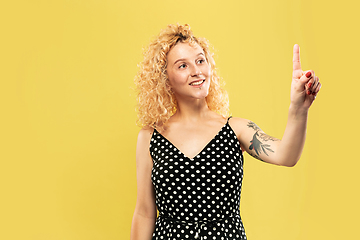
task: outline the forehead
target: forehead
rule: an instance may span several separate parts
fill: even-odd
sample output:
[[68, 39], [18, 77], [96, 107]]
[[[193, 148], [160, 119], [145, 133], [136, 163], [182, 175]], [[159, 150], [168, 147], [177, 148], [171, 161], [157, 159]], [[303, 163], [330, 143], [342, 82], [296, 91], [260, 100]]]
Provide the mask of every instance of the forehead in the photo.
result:
[[186, 59], [198, 56], [201, 53], [205, 54], [204, 53], [203, 49], [196, 43], [190, 45], [190, 43], [185, 43], [179, 42], [168, 52], [167, 57], [168, 61], [171, 62], [175, 61], [179, 59]]

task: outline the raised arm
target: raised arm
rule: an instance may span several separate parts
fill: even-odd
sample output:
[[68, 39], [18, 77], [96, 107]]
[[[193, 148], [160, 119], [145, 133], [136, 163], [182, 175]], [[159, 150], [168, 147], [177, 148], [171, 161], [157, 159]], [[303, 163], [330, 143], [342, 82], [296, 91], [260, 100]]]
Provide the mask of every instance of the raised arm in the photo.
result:
[[254, 123], [245, 119], [232, 119], [230, 123], [234, 129], [241, 143], [243, 150], [245, 150], [254, 157], [266, 162], [278, 165], [289, 166], [294, 166], [300, 158], [305, 143], [308, 111], [321, 87], [319, 79], [312, 70], [304, 71], [301, 70], [299, 47], [296, 43], [293, 49], [293, 74], [292, 78], [290, 104], [287, 123], [284, 134], [281, 140], [272, 137], [266, 134]]
[[155, 226], [155, 222], [157, 214], [155, 202], [155, 198], [154, 189], [151, 180], [152, 161], [149, 150], [150, 142], [152, 131], [146, 129], [142, 129], [139, 133], [138, 137], [136, 153], [137, 184], [137, 200], [132, 222], [131, 233], [130, 240], [148, 240], [152, 239], [152, 234], [154, 230]]

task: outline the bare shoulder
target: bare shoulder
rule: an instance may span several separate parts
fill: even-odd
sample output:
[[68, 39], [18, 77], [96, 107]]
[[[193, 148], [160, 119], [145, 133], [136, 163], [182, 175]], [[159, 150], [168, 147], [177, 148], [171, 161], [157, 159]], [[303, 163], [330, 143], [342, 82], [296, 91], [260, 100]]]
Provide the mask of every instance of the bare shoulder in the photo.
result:
[[149, 150], [151, 138], [154, 130], [153, 128], [145, 127], [147, 128], [142, 128], [139, 132], [137, 141], [136, 154], [137, 161], [141, 161], [141, 162], [145, 161], [146, 162], [150, 162], [148, 161], [150, 158], [150, 152]]
[[244, 131], [248, 125], [251, 121], [247, 119], [235, 117], [233, 117], [229, 119], [229, 123], [231, 127], [235, 132], [235, 134], [237, 135], [238, 139], [239, 137]]
[[141, 129], [138, 134], [138, 143], [150, 143], [150, 140], [152, 136], [154, 129], [150, 127], [145, 127]]

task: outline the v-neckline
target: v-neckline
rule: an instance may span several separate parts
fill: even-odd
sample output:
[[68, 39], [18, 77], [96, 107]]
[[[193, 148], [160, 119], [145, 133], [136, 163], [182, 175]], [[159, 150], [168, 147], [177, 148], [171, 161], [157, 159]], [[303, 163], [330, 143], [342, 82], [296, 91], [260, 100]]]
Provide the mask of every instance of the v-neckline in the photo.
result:
[[169, 140], [159, 132], [158, 132], [155, 127], [154, 132], [156, 131], [157, 135], [158, 134], [165, 140], [175, 148], [186, 158], [190, 160], [192, 160], [199, 156], [208, 146], [216, 137], [217, 136], [221, 133], [224, 127], [227, 126], [228, 122], [228, 118], [226, 122], [221, 128], [209, 142], [208, 140], [208, 142], [195, 156], [191, 158], [187, 156], [176, 146]]

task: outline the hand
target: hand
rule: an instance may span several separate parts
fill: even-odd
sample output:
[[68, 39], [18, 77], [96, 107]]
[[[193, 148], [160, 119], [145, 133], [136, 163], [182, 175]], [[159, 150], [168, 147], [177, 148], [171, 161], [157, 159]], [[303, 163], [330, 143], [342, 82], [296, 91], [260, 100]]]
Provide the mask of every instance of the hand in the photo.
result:
[[300, 108], [304, 108], [308, 109], [311, 105], [315, 99], [321, 87], [321, 83], [319, 82], [319, 78], [315, 75], [314, 71], [310, 70], [306, 71], [302, 71], [301, 67], [300, 58], [300, 50], [299, 45], [295, 44], [293, 50], [293, 71], [291, 89], [291, 103], [295, 106]]

